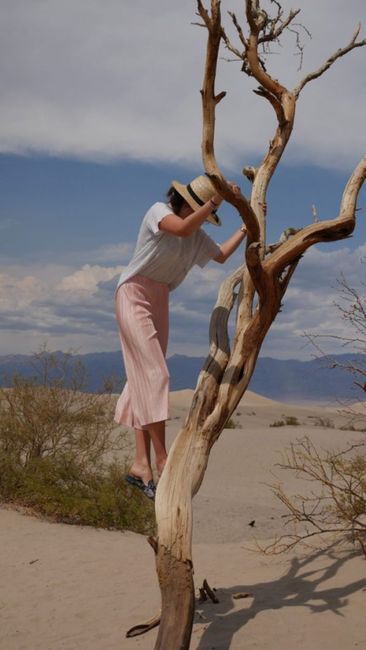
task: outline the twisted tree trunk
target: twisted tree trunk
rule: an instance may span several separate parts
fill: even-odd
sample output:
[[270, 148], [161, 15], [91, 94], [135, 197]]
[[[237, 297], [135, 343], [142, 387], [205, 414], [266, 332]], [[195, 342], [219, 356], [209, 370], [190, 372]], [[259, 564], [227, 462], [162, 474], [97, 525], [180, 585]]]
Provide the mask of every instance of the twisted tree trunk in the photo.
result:
[[[335, 241], [349, 236], [354, 229], [357, 195], [366, 176], [366, 156], [356, 167], [344, 191], [339, 216], [332, 220], [316, 223], [304, 228], [287, 241], [277, 246], [272, 254], [266, 255], [265, 232], [265, 210], [268, 185], [290, 137], [294, 123], [296, 101], [307, 82], [323, 73], [328, 65], [309, 75], [293, 91], [289, 91], [267, 73], [258, 54], [259, 44], [277, 39], [298, 13], [292, 11], [285, 20], [278, 2], [278, 16], [273, 20], [261, 9], [259, 0], [246, 0], [246, 16], [250, 34], [245, 38], [235, 15], [231, 15], [241, 43], [241, 50], [233, 46], [222, 27], [219, 0], [211, 0], [211, 13], [198, 1], [198, 12], [208, 33], [206, 65], [202, 92], [203, 112], [203, 129], [202, 152], [205, 169], [219, 192], [237, 209], [247, 228], [248, 233], [245, 263], [223, 282], [211, 317], [209, 354], [199, 377], [189, 414], [169, 453], [168, 460], [158, 486], [156, 500], [156, 515], [158, 527], [157, 570], [162, 597], [162, 615], [155, 650], [185, 650], [189, 649], [194, 611], [194, 595], [192, 549], [192, 500], [203, 480], [211, 449], [243, 395], [250, 381], [262, 343], [279, 310], [289, 282], [301, 257], [308, 248], [318, 242]], [[268, 150], [258, 169], [246, 168], [243, 172], [253, 181], [251, 199], [233, 193], [217, 165], [214, 152], [215, 109], [226, 93], [215, 94], [214, 88], [219, 47], [222, 40], [243, 62], [243, 70], [260, 84], [257, 93], [269, 101], [275, 112], [277, 126]], [[237, 299], [238, 303], [235, 337], [231, 351], [227, 329], [228, 318]], [[350, 50], [366, 42], [356, 42], [358, 31], [348, 46], [334, 55], [332, 62]]]

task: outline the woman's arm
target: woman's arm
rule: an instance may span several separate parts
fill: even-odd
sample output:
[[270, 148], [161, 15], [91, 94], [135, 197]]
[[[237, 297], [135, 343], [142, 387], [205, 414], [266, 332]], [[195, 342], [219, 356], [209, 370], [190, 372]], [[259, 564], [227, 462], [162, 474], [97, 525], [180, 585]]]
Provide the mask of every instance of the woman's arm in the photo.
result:
[[219, 195], [215, 195], [212, 199], [207, 202], [197, 210], [183, 217], [174, 214], [170, 214], [162, 218], [159, 224], [159, 228], [164, 231], [184, 238], [189, 236], [198, 230], [213, 210], [218, 208], [222, 201], [221, 197]]
[[221, 264], [225, 262], [232, 254], [238, 247], [245, 237], [247, 232], [244, 224], [240, 229], [235, 232], [232, 236], [220, 245], [220, 252], [213, 260]]

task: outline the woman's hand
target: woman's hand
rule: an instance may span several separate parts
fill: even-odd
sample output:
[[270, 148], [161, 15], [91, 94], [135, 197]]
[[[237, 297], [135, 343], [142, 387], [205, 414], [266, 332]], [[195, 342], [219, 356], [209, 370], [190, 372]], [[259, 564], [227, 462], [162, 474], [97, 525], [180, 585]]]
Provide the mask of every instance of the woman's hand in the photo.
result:
[[213, 195], [210, 200], [211, 202], [215, 207], [216, 210], [221, 204], [223, 200], [223, 198], [217, 193]]

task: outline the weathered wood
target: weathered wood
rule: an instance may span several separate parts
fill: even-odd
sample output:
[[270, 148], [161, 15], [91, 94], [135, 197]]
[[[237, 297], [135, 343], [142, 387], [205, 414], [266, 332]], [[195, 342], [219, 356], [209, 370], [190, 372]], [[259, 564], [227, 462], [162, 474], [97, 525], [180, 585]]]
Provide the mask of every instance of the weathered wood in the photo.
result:
[[[176, 648], [180, 650], [189, 650], [195, 605], [193, 578], [193, 569], [191, 561], [176, 558], [171, 550], [160, 544], [157, 564], [159, 581], [162, 593], [162, 613], [156, 647], [161, 648]], [[178, 642], [173, 645], [175, 638]], [[176, 579], [171, 580], [173, 574]]]
[[152, 629], [156, 628], [160, 623], [161, 617], [160, 613], [147, 621], [143, 623], [136, 625], [129, 629], [126, 633], [126, 638], [129, 638], [145, 634]]
[[[211, 317], [209, 354], [199, 377], [187, 420], [172, 446], [156, 493], [156, 515], [158, 527], [157, 571], [162, 597], [162, 616], [155, 650], [189, 649], [194, 610], [194, 594], [192, 552], [192, 500], [203, 480], [211, 448], [220, 435], [226, 423], [241, 399], [250, 381], [262, 343], [279, 310], [289, 282], [304, 252], [315, 243], [347, 238], [354, 228], [357, 196], [366, 176], [366, 157], [362, 159], [352, 174], [343, 194], [339, 214], [335, 219], [311, 224], [286, 241], [270, 249], [266, 245], [266, 194], [270, 181], [290, 138], [294, 124], [296, 103], [302, 86], [291, 92], [268, 74], [258, 54], [258, 44], [275, 40], [291, 22], [298, 12], [292, 12], [284, 18], [277, 2], [277, 18], [271, 20], [261, 8], [259, 0], [246, 0], [246, 13], [250, 36], [246, 38], [233, 13], [232, 18], [244, 50], [232, 46], [221, 24], [220, 1], [211, 0], [211, 12], [198, 0], [198, 10], [208, 35], [205, 71], [202, 92], [203, 120], [202, 155], [205, 168], [217, 191], [236, 208], [248, 231], [245, 264], [234, 272], [222, 285]], [[251, 195], [235, 194], [225, 179], [216, 161], [214, 149], [216, 107], [226, 93], [215, 93], [216, 68], [220, 43], [223, 38], [226, 46], [242, 58], [244, 71], [259, 82], [258, 94], [269, 102], [274, 111], [276, 122], [275, 133], [258, 168], [245, 167], [245, 172], [252, 182]], [[236, 332], [231, 349], [228, 334], [228, 319], [237, 302]], [[345, 53], [358, 45], [357, 34]]]
[[206, 579], [204, 579], [203, 583], [203, 587], [204, 591], [205, 591], [210, 599], [214, 604], [218, 604], [220, 602], [214, 591], [209, 585]]

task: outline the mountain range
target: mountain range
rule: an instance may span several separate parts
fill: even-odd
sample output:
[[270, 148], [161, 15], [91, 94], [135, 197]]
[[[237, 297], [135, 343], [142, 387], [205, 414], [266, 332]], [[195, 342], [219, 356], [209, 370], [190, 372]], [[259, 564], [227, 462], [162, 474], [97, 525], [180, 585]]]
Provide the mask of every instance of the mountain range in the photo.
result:
[[[355, 385], [356, 376], [337, 366], [339, 364], [347, 365], [351, 360], [353, 365], [366, 371], [366, 355], [356, 354], [333, 355], [331, 359], [327, 357], [316, 358], [309, 361], [290, 360], [281, 360], [268, 357], [259, 358], [249, 388], [253, 391], [267, 397], [285, 402], [293, 402], [312, 401], [316, 402], [333, 401], [340, 399], [360, 400], [364, 399], [365, 393], [361, 388]], [[120, 351], [76, 355], [72, 356], [72, 363], [80, 362], [86, 371], [85, 390], [93, 392], [102, 389], [105, 381], [113, 380], [114, 392], [120, 392], [125, 380], [125, 374]], [[171, 390], [178, 390], [195, 387], [199, 372], [205, 360], [204, 357], [192, 357], [181, 355], [174, 355], [166, 359], [171, 378]], [[11, 386], [11, 378], [16, 373], [26, 377], [34, 376], [34, 355], [0, 355], [0, 386]], [[56, 352], [55, 355], [62, 358], [63, 352]]]

